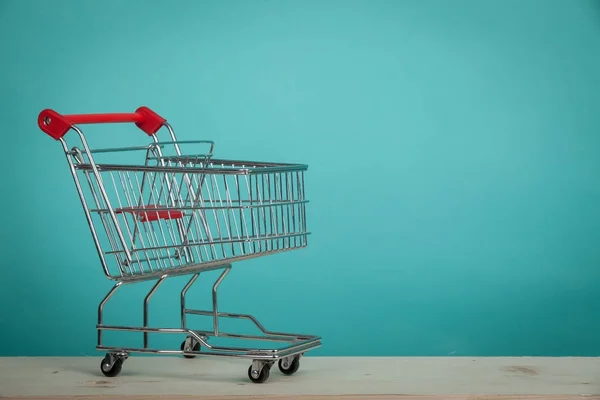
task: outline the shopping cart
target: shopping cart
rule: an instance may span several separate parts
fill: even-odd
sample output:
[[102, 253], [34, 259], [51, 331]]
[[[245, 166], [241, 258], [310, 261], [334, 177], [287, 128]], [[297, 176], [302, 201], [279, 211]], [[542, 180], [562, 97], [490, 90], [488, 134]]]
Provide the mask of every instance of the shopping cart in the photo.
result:
[[[283, 374], [290, 375], [298, 371], [300, 358], [304, 353], [321, 345], [321, 337], [268, 331], [253, 315], [222, 312], [217, 308], [217, 289], [231, 269], [233, 262], [304, 248], [307, 244], [306, 205], [304, 178], [307, 165], [225, 160], [213, 159], [214, 142], [201, 140], [177, 141], [174, 131], [165, 119], [146, 107], [139, 107], [135, 113], [66, 115], [47, 109], [39, 113], [38, 124], [41, 130], [62, 144], [105, 275], [115, 283], [98, 306], [97, 350], [108, 351], [101, 364], [102, 374], [111, 377], [118, 375], [130, 353], [179, 354], [187, 358], [203, 355], [234, 357], [252, 359], [247, 375], [252, 382], [261, 383], [267, 381], [272, 364], [276, 363]], [[143, 301], [143, 326], [117, 326], [103, 324], [103, 310], [109, 300], [122, 285], [156, 280]], [[152, 139], [147, 146], [91, 150], [79, 125], [98, 123], [134, 123]], [[181, 326], [176, 328], [150, 327], [148, 309], [151, 298], [167, 277], [191, 275], [180, 294]], [[186, 294], [203, 271], [223, 270], [212, 287], [212, 310], [189, 309], [186, 305]], [[108, 346], [103, 344], [103, 331], [141, 332], [144, 346], [138, 348]], [[218, 346], [209, 344], [209, 337], [219, 337], [237, 340], [258, 340], [283, 343], [281, 348], [251, 348]], [[250, 320], [263, 334], [257, 335], [226, 333], [219, 329], [219, 318]], [[181, 334], [185, 338], [178, 349], [158, 349], [149, 347], [149, 333]], [[212, 330], [189, 329], [187, 315], [212, 316]], [[81, 147], [68, 147], [65, 136], [72, 129], [79, 137]], [[143, 163], [133, 164], [124, 161], [133, 151], [144, 154]], [[170, 141], [158, 141], [157, 132], [164, 127], [169, 132]], [[97, 163], [95, 159], [110, 156], [119, 161]]]

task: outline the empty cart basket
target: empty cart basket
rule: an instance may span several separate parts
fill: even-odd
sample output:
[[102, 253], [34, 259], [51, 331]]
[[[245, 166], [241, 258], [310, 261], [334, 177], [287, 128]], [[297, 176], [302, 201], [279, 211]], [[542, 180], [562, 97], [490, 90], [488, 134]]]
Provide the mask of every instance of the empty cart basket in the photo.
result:
[[[117, 376], [130, 353], [180, 354], [187, 358], [203, 355], [240, 357], [252, 360], [247, 375], [252, 382], [261, 383], [268, 379], [271, 367], [276, 361], [281, 372], [289, 376], [298, 370], [300, 358], [304, 353], [321, 345], [321, 339], [317, 336], [267, 331], [253, 315], [220, 312], [217, 306], [217, 289], [230, 270], [233, 262], [301, 248], [307, 246], [306, 205], [304, 178], [307, 165], [213, 159], [213, 141], [177, 141], [172, 127], [161, 117], [147, 107], [139, 107], [135, 113], [66, 115], [47, 109], [39, 113], [38, 124], [42, 131], [61, 143], [106, 277], [115, 283], [98, 307], [98, 335], [97, 350], [108, 351], [101, 364], [102, 374], [111, 377]], [[117, 326], [103, 324], [103, 308], [121, 286], [149, 280], [156, 281], [143, 300], [143, 326]], [[152, 139], [146, 146], [91, 150], [79, 125], [97, 123], [134, 123]], [[168, 328], [150, 327], [148, 308], [152, 296], [167, 277], [190, 275], [181, 292], [180, 301], [181, 326]], [[186, 294], [203, 271], [222, 270], [212, 289], [212, 310], [189, 309], [186, 305]], [[116, 347], [103, 344], [103, 331], [120, 331], [139, 332], [143, 339], [142, 347]], [[221, 332], [219, 328], [219, 318], [248, 319], [261, 331], [262, 335], [247, 335]], [[280, 342], [280, 348], [248, 348], [211, 345], [209, 337]], [[150, 348], [148, 338], [149, 333], [181, 334], [183, 342], [173, 349]], [[188, 328], [187, 315], [200, 315], [212, 317], [212, 330], [199, 330]], [[69, 148], [64, 136], [71, 130], [77, 134], [79, 146]], [[165, 127], [169, 135], [168, 141], [158, 141], [157, 132]], [[104, 163], [95, 161], [110, 156], [112, 161]], [[139, 163], [129, 163], [132, 154]]]

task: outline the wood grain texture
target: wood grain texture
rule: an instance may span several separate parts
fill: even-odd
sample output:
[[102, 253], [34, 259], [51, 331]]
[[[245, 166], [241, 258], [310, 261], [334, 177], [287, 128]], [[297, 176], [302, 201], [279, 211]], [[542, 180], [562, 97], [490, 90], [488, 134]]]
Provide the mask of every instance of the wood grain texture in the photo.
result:
[[288, 400], [325, 400], [329, 399], [360, 400], [386, 399], [417, 400], [447, 399], [452, 400], [490, 400], [545, 399], [549, 400], [600, 399], [600, 358], [477, 358], [457, 357], [405, 358], [401, 357], [361, 358], [333, 358], [307, 357], [302, 359], [300, 370], [293, 376], [283, 376], [274, 366], [269, 380], [263, 384], [253, 384], [247, 379], [248, 360], [201, 357], [194, 360], [163, 356], [145, 357], [135, 355], [124, 363], [122, 374], [115, 378], [106, 378], [99, 371], [101, 357], [51, 358], [0, 358], [0, 398], [36, 399], [71, 398], [86, 399], [226, 399], [235, 400], [262, 398]]
[[179, 395], [175, 396], [169, 395], [145, 396], [127, 395], [123, 396], [117, 395], [113, 396], [107, 395], [73, 396], [48, 396], [26, 397], [21, 396], [11, 397], [0, 396], [0, 399], [27, 400], [57, 400], [62, 399], [93, 400], [115, 400], [119, 399], [126, 400], [198, 400], [249, 400], [259, 398], [269, 400], [599, 400], [600, 396], [596, 395], [444, 395], [441, 394], [437, 395], [330, 395], [326, 396], [312, 395], [302, 395], [280, 396], [269, 395], [259, 396], [209, 396]]

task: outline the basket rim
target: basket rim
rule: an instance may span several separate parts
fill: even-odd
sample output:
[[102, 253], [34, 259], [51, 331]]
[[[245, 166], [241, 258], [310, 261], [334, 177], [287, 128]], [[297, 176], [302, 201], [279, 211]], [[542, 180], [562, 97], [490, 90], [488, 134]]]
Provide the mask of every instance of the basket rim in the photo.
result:
[[[99, 172], [106, 171], [154, 172], [175, 173], [192, 173], [217, 174], [221, 175], [226, 174], [239, 175], [264, 174], [290, 172], [299, 172], [308, 170], [308, 164], [283, 163], [269, 162], [260, 162], [233, 160], [216, 159], [212, 159], [207, 162], [208, 166], [196, 167], [163, 166], [159, 165], [112, 164], [110, 163], [98, 163], [94, 164]], [[73, 166], [78, 170], [89, 171], [94, 169], [91, 163], [79, 163]]]

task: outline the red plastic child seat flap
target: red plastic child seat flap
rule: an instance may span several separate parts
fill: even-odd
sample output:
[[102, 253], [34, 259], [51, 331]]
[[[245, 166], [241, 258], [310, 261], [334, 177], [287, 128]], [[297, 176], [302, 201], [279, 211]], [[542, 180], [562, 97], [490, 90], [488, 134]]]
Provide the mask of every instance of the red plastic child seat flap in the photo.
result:
[[149, 209], [158, 208], [158, 206], [153, 205], [149, 205], [144, 207], [144, 211], [138, 210], [139, 209], [133, 210], [130, 208], [123, 208], [115, 210], [116, 214], [120, 214], [125, 212], [137, 215], [140, 219], [141, 222], [151, 222], [156, 221], [160, 219], [177, 219], [181, 218], [185, 215], [182, 211], [166, 209], [147, 211], [145, 211]]

